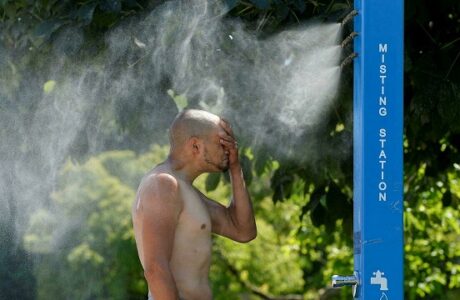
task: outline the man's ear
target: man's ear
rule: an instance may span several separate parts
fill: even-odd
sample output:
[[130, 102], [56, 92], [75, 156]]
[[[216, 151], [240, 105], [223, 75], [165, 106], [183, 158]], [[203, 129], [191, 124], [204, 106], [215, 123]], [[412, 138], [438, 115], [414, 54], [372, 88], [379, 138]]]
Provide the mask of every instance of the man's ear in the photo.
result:
[[199, 154], [201, 150], [201, 141], [196, 137], [191, 137], [188, 142], [188, 146], [191, 150], [193, 154]]

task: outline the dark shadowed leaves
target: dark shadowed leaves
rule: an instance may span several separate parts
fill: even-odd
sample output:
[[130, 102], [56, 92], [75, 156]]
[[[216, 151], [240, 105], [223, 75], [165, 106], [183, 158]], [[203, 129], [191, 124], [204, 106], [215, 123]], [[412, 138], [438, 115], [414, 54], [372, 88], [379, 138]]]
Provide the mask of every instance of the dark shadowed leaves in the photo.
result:
[[304, 0], [294, 0], [293, 3], [293, 4], [297, 11], [300, 11], [298, 12], [302, 13], [304, 12], [306, 8], [306, 4]]
[[208, 192], [212, 191], [216, 189], [220, 181], [221, 175], [221, 173], [210, 173], [207, 177], [205, 183], [205, 188], [207, 192]]
[[280, 168], [275, 171], [275, 172], [271, 180], [271, 185], [274, 191], [273, 200], [274, 203], [285, 200], [291, 196], [294, 180], [294, 175], [288, 169]]
[[94, 11], [97, 5], [97, 3], [88, 3], [79, 8], [77, 14], [77, 18], [81, 21], [83, 25], [87, 25], [90, 24], [93, 18]]
[[240, 161], [243, 172], [244, 178], [247, 185], [250, 185], [252, 181], [253, 177], [252, 170], [252, 166], [251, 161], [247, 155], [243, 155], [240, 157]]
[[452, 194], [449, 188], [443, 195], [442, 198], [443, 207], [446, 207], [451, 205], [452, 203]]
[[64, 23], [64, 21], [53, 19], [51, 20], [47, 20], [43, 22], [35, 29], [34, 34], [37, 37], [45, 39], [43, 40], [48, 40], [54, 32], [58, 30]]
[[270, 1], [268, 0], [250, 0], [250, 1], [256, 8], [264, 10], [270, 8]]
[[238, 0], [225, 0], [225, 2], [228, 8], [231, 9], [235, 8], [237, 6], [238, 2]]
[[120, 12], [122, 7], [121, 2], [121, 0], [105, 0], [101, 2], [100, 6], [101, 10], [113, 13], [118, 13]]
[[264, 151], [262, 150], [258, 152], [257, 153], [254, 159], [254, 169], [257, 175], [260, 176], [264, 171], [267, 165], [268, 160], [269, 162], [269, 157], [267, 151]]
[[283, 20], [287, 18], [289, 14], [290, 10], [290, 8], [285, 4], [281, 2], [276, 7], [276, 15], [279, 20]]
[[329, 217], [335, 220], [343, 218], [348, 215], [352, 213], [352, 209], [351, 205], [348, 201], [347, 196], [343, 193], [341, 191], [339, 187], [336, 183], [332, 181], [329, 185], [328, 191], [326, 195], [326, 206], [328, 211]]
[[308, 211], [313, 210], [317, 207], [320, 202], [321, 199], [324, 195], [325, 186], [320, 186], [316, 188], [315, 189], [310, 196], [310, 200], [302, 207], [302, 210], [300, 215], [300, 219], [304, 218], [303, 217]]
[[310, 215], [312, 223], [314, 226], [318, 227], [326, 223], [327, 211], [323, 204], [320, 201], [319, 205], [316, 206], [315, 209], [312, 210]]

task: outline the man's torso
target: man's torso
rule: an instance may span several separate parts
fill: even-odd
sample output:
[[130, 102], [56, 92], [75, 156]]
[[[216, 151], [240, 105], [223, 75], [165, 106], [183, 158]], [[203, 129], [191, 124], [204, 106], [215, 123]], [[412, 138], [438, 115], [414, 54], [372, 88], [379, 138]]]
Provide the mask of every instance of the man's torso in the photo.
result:
[[[183, 209], [179, 217], [175, 233], [173, 248], [170, 263], [170, 267], [181, 299], [192, 300], [206, 300], [212, 298], [208, 278], [211, 255], [211, 221], [209, 213], [205, 203], [196, 190], [189, 184], [176, 178], [179, 184], [179, 196], [183, 204]], [[139, 198], [139, 192], [137, 198], [132, 207], [133, 223], [137, 246], [140, 259], [143, 266], [144, 266], [141, 234], [142, 230], [142, 201], [148, 200]], [[140, 191], [142, 186], [156, 174], [165, 173], [175, 176], [162, 166], [158, 166], [146, 175], [139, 188]]]

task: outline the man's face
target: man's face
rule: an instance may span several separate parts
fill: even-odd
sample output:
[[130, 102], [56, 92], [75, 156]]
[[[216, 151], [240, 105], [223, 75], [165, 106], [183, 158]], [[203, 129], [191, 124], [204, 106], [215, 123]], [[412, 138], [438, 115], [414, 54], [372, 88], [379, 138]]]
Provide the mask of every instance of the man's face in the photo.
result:
[[226, 151], [220, 142], [220, 138], [219, 134], [225, 133], [224, 129], [219, 125], [213, 130], [205, 141], [204, 154], [204, 160], [206, 164], [210, 167], [209, 171], [214, 172], [223, 172], [227, 170], [229, 166], [229, 160], [228, 151]]

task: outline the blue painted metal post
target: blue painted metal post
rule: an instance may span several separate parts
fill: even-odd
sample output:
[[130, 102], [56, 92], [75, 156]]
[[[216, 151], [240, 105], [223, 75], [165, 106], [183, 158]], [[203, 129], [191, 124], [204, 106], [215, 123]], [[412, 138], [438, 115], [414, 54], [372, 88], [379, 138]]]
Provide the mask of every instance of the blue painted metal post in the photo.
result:
[[358, 56], [354, 62], [354, 216], [354, 262], [359, 280], [356, 298], [370, 300], [403, 299], [403, 138], [402, 134], [403, 126], [403, 0], [355, 0], [355, 9], [358, 13], [354, 20], [354, 27], [358, 35], [354, 41], [354, 48]]

